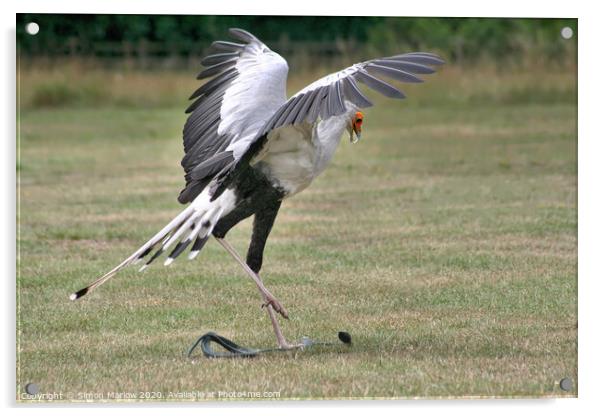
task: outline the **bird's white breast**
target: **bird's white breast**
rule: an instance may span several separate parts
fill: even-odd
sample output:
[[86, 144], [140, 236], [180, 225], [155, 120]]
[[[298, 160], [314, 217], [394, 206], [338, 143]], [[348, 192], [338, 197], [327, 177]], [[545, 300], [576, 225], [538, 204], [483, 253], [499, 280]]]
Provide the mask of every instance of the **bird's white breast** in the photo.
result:
[[335, 152], [345, 128], [345, 121], [333, 122], [334, 117], [314, 125], [305, 123], [300, 125], [283, 127], [272, 132], [273, 137], [269, 137], [267, 147], [257, 165], [272, 181], [286, 192], [287, 197], [295, 194], [306, 188], [326, 167], [332, 158]]

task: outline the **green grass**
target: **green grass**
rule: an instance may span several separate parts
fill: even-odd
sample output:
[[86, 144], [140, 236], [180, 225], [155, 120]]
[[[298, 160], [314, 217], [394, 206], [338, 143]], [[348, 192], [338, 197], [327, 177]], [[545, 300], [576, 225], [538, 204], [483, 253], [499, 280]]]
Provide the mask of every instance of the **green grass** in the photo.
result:
[[[250, 347], [274, 346], [274, 336], [254, 285], [216, 243], [210, 243], [196, 261], [179, 260], [169, 268], [155, 266], [140, 274], [132, 267], [83, 300], [72, 304], [67, 296], [121, 261], [182, 209], [175, 200], [183, 182], [180, 172], [182, 108], [70, 107], [55, 110], [26, 107], [20, 114], [20, 158], [18, 378], [19, 392], [28, 381], [38, 383], [41, 392], [58, 392], [77, 398], [78, 392], [159, 392], [278, 391], [281, 399], [304, 398], [479, 396], [575, 396], [577, 389], [565, 394], [557, 385], [562, 377], [577, 379], [577, 314], [576, 105], [571, 94], [560, 93], [560, 99], [540, 100], [508, 95], [490, 102], [474, 91], [475, 100], [449, 101], [432, 89], [407, 104], [382, 100], [366, 112], [363, 140], [355, 146], [344, 140], [331, 167], [306, 191], [284, 203], [267, 246], [262, 274], [266, 284], [287, 308], [292, 318], [281, 325], [290, 341], [305, 335], [322, 340], [335, 340], [337, 331], [348, 330], [354, 338], [351, 348], [315, 349], [296, 354], [274, 354], [254, 359], [216, 360], [184, 358], [185, 351], [199, 334], [212, 330]], [[243, 253], [249, 238], [250, 222], [246, 221], [228, 235], [232, 243]], [[451, 98], [457, 83], [439, 84], [438, 89]], [[424, 86], [411, 87], [409, 96]], [[567, 73], [565, 86], [573, 81]]]

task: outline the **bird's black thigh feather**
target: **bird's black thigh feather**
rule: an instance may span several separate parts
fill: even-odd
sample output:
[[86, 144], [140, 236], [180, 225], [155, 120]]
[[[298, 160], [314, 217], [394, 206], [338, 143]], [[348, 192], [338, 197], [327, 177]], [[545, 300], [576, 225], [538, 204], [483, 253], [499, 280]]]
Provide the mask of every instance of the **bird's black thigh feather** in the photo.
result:
[[274, 200], [272, 204], [264, 206], [262, 210], [257, 212], [254, 219], [252, 236], [250, 245], [247, 254], [247, 264], [255, 273], [259, 273], [262, 265], [264, 248], [268, 237], [273, 225], [281, 204], [281, 200]]
[[255, 214], [251, 241], [247, 255], [247, 263], [252, 270], [259, 272], [262, 264], [264, 248], [284, 196], [284, 192], [272, 184], [259, 170], [249, 167], [247, 171], [238, 177], [232, 187], [238, 199], [236, 206], [231, 212], [219, 220], [212, 233], [216, 238], [224, 238], [230, 229], [243, 220]]
[[238, 204], [234, 210], [227, 215], [220, 219], [216, 225], [212, 233], [215, 237], [220, 238], [224, 238], [230, 229], [237, 225], [241, 221], [247, 218], [255, 213], [255, 207], [247, 201], [243, 201]]

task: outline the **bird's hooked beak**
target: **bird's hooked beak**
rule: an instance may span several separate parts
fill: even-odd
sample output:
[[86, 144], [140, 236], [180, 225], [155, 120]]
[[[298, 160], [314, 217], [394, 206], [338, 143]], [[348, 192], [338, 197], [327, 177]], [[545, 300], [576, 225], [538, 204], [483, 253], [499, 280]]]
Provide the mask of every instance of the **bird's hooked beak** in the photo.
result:
[[[352, 120], [350, 132], [350, 142], [353, 144], [357, 143], [361, 138], [361, 134], [363, 119], [363, 115], [361, 112], [357, 112], [354, 116]], [[355, 137], [354, 135], [355, 132]]]

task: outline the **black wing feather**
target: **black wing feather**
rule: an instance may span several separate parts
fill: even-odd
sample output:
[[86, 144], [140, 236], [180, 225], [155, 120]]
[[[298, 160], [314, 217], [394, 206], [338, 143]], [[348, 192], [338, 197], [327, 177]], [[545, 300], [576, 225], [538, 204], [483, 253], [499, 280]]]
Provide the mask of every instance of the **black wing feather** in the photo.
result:
[[202, 59], [201, 64], [206, 67], [196, 78], [201, 79], [213, 77], [202, 85], [191, 95], [190, 99], [194, 100], [186, 110], [189, 115], [183, 130], [183, 142], [185, 154], [181, 162], [185, 172], [186, 185], [178, 197], [179, 202], [184, 203], [193, 201], [217, 173], [233, 162], [232, 154], [224, 151], [231, 142], [233, 138], [225, 134], [219, 135], [218, 130], [220, 119], [220, 110], [225, 92], [237, 78], [239, 74], [235, 67], [237, 62], [248, 43], [258, 40], [254, 36], [240, 29], [231, 29], [230, 34], [236, 39], [245, 43], [237, 43], [225, 41], [212, 42], [211, 49], [213, 53]]
[[246, 45], [245, 44], [241, 44], [225, 41], [216, 41], [211, 44], [211, 50], [217, 52], [239, 52], [243, 50]]

